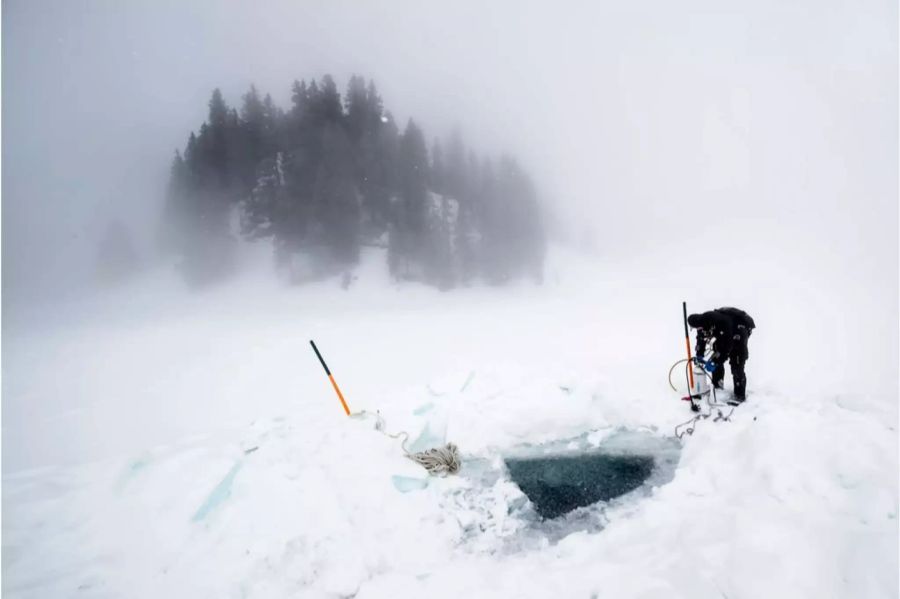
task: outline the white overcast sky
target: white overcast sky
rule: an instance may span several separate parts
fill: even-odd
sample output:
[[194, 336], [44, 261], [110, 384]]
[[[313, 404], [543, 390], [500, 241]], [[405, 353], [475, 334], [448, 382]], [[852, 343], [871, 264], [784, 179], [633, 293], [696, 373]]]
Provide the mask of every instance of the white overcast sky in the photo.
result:
[[87, 269], [97, 236], [110, 217], [121, 217], [136, 230], [146, 252], [160, 207], [171, 154], [203, 120], [210, 90], [220, 86], [232, 105], [252, 82], [286, 107], [292, 79], [333, 74], [342, 90], [352, 72], [376, 79], [387, 106], [401, 122], [414, 116], [433, 138], [457, 126], [478, 149], [515, 153], [533, 174], [550, 205], [573, 229], [593, 229], [600, 251], [612, 255], [653, 250], [690, 232], [693, 239], [757, 238], [770, 234], [797, 244], [889, 278], [897, 295], [897, 4], [891, 1], [588, 1], [578, 2], [272, 1], [4, 0], [2, 7], [3, 158], [3, 293], [43, 289]]

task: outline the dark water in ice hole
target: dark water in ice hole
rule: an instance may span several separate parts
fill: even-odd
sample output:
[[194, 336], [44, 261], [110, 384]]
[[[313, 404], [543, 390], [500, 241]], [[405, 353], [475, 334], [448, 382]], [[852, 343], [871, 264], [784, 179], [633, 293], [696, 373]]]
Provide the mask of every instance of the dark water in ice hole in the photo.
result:
[[586, 453], [575, 455], [564, 455], [504, 460], [511, 478], [529, 499], [540, 516], [549, 519], [555, 518], [578, 508], [618, 497], [639, 488], [650, 476], [656, 463], [652, 455], [612, 455], [601, 453]]
[[[507, 509], [509, 515], [520, 520], [524, 525], [514, 537], [506, 539], [508, 551], [518, 551], [530, 546], [538, 547], [547, 542], [554, 543], [574, 532], [598, 532], [606, 526], [608, 508], [637, 502], [651, 494], [653, 489], [673, 480], [680, 456], [681, 444], [676, 438], [660, 436], [653, 432], [621, 429], [605, 436], [599, 443], [591, 440], [591, 434], [587, 433], [575, 438], [540, 444], [518, 446], [493, 459], [473, 458], [465, 460], [461, 474], [477, 483], [467, 493], [466, 504], [481, 505], [492, 497], [491, 488], [501, 480], [511, 480], [524, 494], [508, 502]], [[491, 528], [489, 520], [473, 524], [470, 534], [476, 539]]]

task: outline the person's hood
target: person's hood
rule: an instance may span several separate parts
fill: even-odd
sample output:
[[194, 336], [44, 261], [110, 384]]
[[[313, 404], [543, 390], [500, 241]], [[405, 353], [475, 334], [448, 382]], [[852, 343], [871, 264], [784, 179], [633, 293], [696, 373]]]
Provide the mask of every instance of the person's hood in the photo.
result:
[[692, 314], [688, 316], [688, 323], [690, 327], [695, 328], [708, 328], [710, 324], [710, 320], [707, 314]]

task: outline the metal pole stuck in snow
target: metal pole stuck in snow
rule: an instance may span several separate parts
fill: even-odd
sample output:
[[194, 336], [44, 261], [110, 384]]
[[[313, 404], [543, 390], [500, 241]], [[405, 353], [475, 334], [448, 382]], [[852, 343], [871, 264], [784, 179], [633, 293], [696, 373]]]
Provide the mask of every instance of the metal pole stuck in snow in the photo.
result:
[[685, 337], [688, 362], [687, 368], [689, 373], [689, 380], [690, 384], [689, 393], [689, 397], [693, 392], [694, 387], [693, 370], [691, 360], [691, 352], [689, 331], [687, 317], [686, 302], [683, 300], [683, 317]]
[[309, 340], [314, 351], [325, 371], [336, 393], [347, 416], [350, 416], [350, 411], [344, 398], [334, 378], [313, 340]]

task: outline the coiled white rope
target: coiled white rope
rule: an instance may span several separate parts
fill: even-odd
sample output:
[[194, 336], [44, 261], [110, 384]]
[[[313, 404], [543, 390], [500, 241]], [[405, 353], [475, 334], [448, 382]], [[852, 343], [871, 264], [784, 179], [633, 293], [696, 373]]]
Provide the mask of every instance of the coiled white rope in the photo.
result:
[[439, 476], [445, 476], [449, 474], [456, 474], [460, 469], [460, 460], [458, 448], [454, 443], [447, 443], [442, 447], [432, 448], [421, 452], [405, 454], [408, 458], [423, 466], [427, 470], [429, 474]]
[[374, 417], [376, 421], [374, 428], [389, 438], [397, 439], [402, 437], [401, 447], [406, 457], [424, 467], [430, 475], [441, 476], [458, 473], [461, 467], [461, 462], [458, 448], [454, 443], [448, 443], [441, 447], [433, 448], [420, 452], [410, 452], [406, 446], [410, 435], [405, 430], [392, 434], [387, 432], [385, 422], [379, 412], [364, 411], [352, 413], [351, 417], [356, 418]]

